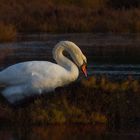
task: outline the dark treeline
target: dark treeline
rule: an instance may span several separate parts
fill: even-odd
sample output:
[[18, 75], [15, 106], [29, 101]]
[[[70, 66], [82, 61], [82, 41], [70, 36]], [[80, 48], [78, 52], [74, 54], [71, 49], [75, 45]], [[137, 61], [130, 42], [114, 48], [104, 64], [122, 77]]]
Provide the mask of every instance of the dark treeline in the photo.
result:
[[140, 1], [138, 0], [108, 0], [108, 4], [112, 7], [117, 9], [122, 8], [126, 8], [127, 9], [132, 8], [136, 8], [140, 7]]
[[[80, 0], [36, 0], [0, 0], [0, 37], [2, 33], [6, 36], [10, 36], [12, 31], [23, 32], [58, 32], [56, 33], [63, 32], [120, 32], [140, 32], [140, 1], [138, 0]], [[13, 30], [7, 35], [6, 31], [8, 32], [7, 28], [9, 25]]]

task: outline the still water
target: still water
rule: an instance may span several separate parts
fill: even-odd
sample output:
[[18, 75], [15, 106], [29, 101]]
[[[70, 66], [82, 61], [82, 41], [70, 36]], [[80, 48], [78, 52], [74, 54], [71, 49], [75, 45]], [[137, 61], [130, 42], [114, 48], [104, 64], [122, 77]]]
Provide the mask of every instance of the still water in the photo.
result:
[[92, 64], [92, 63], [88, 65], [88, 75], [94, 76], [98, 77], [96, 76], [102, 76], [100, 75], [108, 77], [109, 79], [118, 80], [124, 80], [128, 78], [128, 76], [130, 76], [134, 78], [135, 79], [139, 80], [140, 76], [140, 65], [136, 64], [138, 65], [126, 64]]
[[54, 61], [52, 57], [52, 50], [56, 43], [57, 43], [62, 40], [69, 40], [74, 42], [80, 47], [83, 52], [87, 57], [88, 61], [88, 75], [92, 75], [96, 76], [100, 75], [104, 75], [108, 77], [112, 78], [122, 79], [127, 77], [130, 75], [137, 79], [139, 79], [140, 75], [140, 61], [139, 57], [140, 51], [140, 35], [132, 34], [115, 35], [109, 34], [63, 34], [59, 35], [43, 34], [32, 34], [30, 35], [19, 35], [17, 42], [0, 44], [0, 63], [1, 61], [0, 67], [1, 69], [5, 68], [10, 65], [19, 62], [27, 61], [32, 60], [41, 60]]
[[[88, 59], [88, 75], [93, 76], [104, 75], [112, 79], [124, 79], [131, 75], [138, 80], [140, 76], [140, 61], [139, 57], [140, 51], [140, 36], [133, 34], [130, 35], [126, 34], [122, 35], [102, 34], [96, 34], [98, 35], [90, 34], [66, 34], [58, 35], [44, 34], [37, 35], [31, 34], [33, 35], [19, 35], [17, 42], [7, 43], [0, 44], [0, 68], [1, 70], [5, 68], [10, 65], [20, 62], [32, 60], [44, 60], [53, 61], [51, 52], [54, 45], [61, 40], [70, 40], [76, 43], [82, 50], [86, 55]], [[64, 125], [60, 126], [54, 125], [43, 127], [27, 127], [29, 126], [23, 127], [0, 127], [0, 140], [78, 140], [123, 140], [140, 140], [140, 128], [132, 130], [109, 130], [103, 125]]]

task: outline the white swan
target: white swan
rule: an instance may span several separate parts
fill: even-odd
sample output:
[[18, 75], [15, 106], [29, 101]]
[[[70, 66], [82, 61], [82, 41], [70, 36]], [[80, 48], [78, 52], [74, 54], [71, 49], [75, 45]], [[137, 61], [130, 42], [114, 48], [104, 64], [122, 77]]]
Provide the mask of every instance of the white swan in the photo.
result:
[[[73, 42], [67, 41], [62, 41], [57, 44], [56, 45], [53, 50], [53, 57], [57, 63], [57, 64], [51, 62], [45, 61], [32, 61], [19, 63], [14, 65], [10, 66], [2, 71], [0, 73], [0, 83], [6, 85], [6, 88], [2, 91], [2, 95], [11, 103], [14, 103], [19, 101], [29, 96], [36, 94], [40, 94], [44, 92], [48, 92], [52, 91], [57, 87], [62, 86], [71, 82], [77, 79], [79, 74], [78, 66], [80, 68], [81, 68], [85, 75], [87, 76], [86, 67], [87, 60], [77, 45], [76, 46]], [[75, 64], [62, 54], [65, 49], [70, 55], [75, 63]]]

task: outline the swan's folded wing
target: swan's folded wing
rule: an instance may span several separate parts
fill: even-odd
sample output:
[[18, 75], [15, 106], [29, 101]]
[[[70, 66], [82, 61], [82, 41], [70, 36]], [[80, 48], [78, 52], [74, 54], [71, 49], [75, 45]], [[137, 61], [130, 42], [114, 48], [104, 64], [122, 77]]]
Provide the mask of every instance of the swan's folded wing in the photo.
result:
[[60, 78], [60, 76], [64, 76], [65, 74], [65, 69], [62, 67], [56, 64], [50, 62], [44, 61], [32, 61], [28, 62], [25, 62], [16, 64], [11, 66], [0, 72], [0, 83], [11, 85], [19, 84], [23, 83], [32, 82], [32, 80], [39, 80], [39, 79], [45, 82], [49, 81], [50, 78], [50, 80]]

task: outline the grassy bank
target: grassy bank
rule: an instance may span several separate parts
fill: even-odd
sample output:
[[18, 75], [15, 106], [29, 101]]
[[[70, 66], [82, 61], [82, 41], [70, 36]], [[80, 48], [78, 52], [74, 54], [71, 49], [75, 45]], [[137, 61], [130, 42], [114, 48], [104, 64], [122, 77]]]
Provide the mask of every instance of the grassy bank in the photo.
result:
[[[27, 2], [27, 0], [18, 0], [20, 1], [12, 0], [0, 0], [0, 22], [1, 22], [10, 26], [14, 26], [17, 32], [33, 33], [34, 32], [49, 32], [53, 33], [68, 32], [103, 32], [124, 33], [140, 32], [140, 2], [136, 0], [133, 1], [127, 0], [124, 3], [123, 1], [109, 0], [71, 0], [66, 1], [62, 0], [32, 0]], [[7, 36], [7, 33], [2, 36]], [[8, 28], [7, 31], [8, 33]]]
[[57, 89], [55, 93], [52, 93], [38, 97], [34, 99], [30, 99], [19, 106], [13, 107], [7, 104], [5, 100], [1, 96], [0, 107], [0, 119], [1, 123], [10, 123], [15, 125], [36, 124], [52, 124], [73, 123], [88, 123], [92, 124], [99, 123], [104, 123], [108, 124], [113, 127], [122, 127], [132, 123], [136, 123], [140, 118], [140, 114], [139, 110], [140, 106], [140, 83], [130, 77], [126, 80], [121, 82], [113, 82], [108, 80], [104, 77], [97, 78], [91, 77], [89, 79], [83, 80], [79, 82], [74, 83], [66, 87]]

